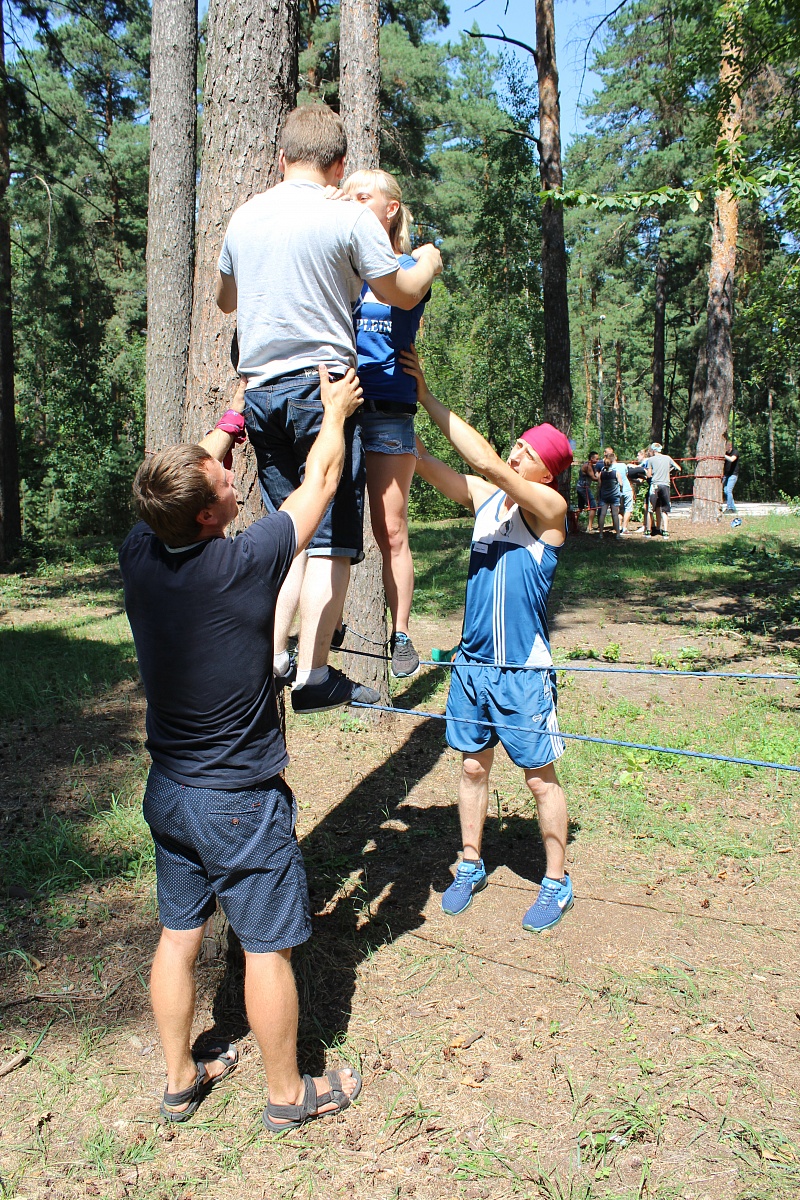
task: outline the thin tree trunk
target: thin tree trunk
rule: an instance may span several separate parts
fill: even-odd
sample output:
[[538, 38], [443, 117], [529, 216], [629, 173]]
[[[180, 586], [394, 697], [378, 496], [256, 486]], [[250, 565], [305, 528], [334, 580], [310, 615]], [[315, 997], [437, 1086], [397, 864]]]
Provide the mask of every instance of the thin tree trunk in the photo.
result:
[[[235, 321], [218, 310], [214, 298], [219, 253], [230, 216], [246, 200], [277, 182], [279, 139], [284, 119], [295, 103], [297, 82], [298, 0], [211, 0], [208, 16], [208, 45], [203, 107], [203, 140], [199, 194], [196, 254], [184, 437], [194, 441], [207, 430], [218, 413], [227, 380], [231, 380], [230, 348]], [[263, 513], [254, 457], [248, 446], [246, 454], [235, 454], [237, 485], [245, 501], [238, 520], [244, 526]]]
[[770, 461], [770, 476], [772, 495], [774, 495], [775, 487], [775, 442], [774, 423], [773, 400], [773, 388], [771, 382], [768, 387], [767, 405], [768, 413], [769, 463]]
[[[379, 16], [377, 0], [342, 0], [340, 11], [340, 112], [346, 128], [348, 141], [347, 171], [378, 168], [380, 164], [380, 122], [379, 91], [380, 83]], [[386, 602], [382, 576], [382, 557], [374, 537], [368, 499], [365, 495], [364, 516], [364, 560], [353, 569], [345, 612], [345, 621], [368, 641], [363, 643], [359, 638], [357, 649], [380, 656], [387, 639]], [[379, 691], [381, 704], [389, 703], [388, 670], [386, 661], [379, 657], [371, 658], [345, 655], [343, 665], [348, 676]]]
[[[592, 400], [591, 371], [585, 326], [582, 322], [580, 329], [584, 366], [586, 402], [585, 429], [586, 436], [588, 437], [588, 430], [592, 417]], [[583, 278], [583, 271], [580, 267], [579, 272], [579, 310], [583, 318], [584, 301]]]
[[615, 346], [615, 388], [613, 405], [614, 415], [614, 435], [616, 439], [620, 432], [623, 403], [622, 374], [621, 367], [621, 342], [616, 339]]
[[667, 265], [663, 258], [659, 255], [656, 267], [653, 355], [652, 411], [650, 436], [651, 442], [662, 443], [664, 439], [664, 389], [665, 367], [665, 321], [667, 286]]
[[696, 363], [690, 393], [690, 400], [687, 418], [684, 456], [688, 458], [695, 457], [699, 433], [702, 423], [705, 392], [707, 377], [707, 342], [704, 337], [698, 348]]
[[380, 159], [380, 117], [379, 96], [380, 82], [379, 15], [377, 0], [340, 0], [340, 112], [346, 126], [348, 142], [347, 171], [378, 168]]
[[[545, 419], [566, 433], [570, 431], [572, 420], [572, 392], [570, 376], [570, 340], [567, 283], [567, 264], [564, 235], [563, 208], [547, 197], [542, 208], [542, 246], [541, 255], [545, 345], [543, 391], [543, 408]], [[555, 45], [554, 0], [536, 0], [536, 57], [538, 80], [540, 125], [539, 146], [541, 183], [544, 191], [559, 189], [563, 181], [561, 158], [560, 109]], [[569, 473], [558, 480], [562, 493], [568, 495]]]
[[146, 450], [153, 452], [180, 441], [187, 381], [194, 256], [197, 98], [197, 0], [154, 0], [152, 11], [151, 59], [150, 155], [147, 260], [148, 311], [146, 389]]
[[604, 440], [604, 371], [602, 345], [599, 335], [595, 342], [595, 357], [597, 369], [597, 403], [598, 429], [601, 453]]
[[[738, 229], [738, 198], [726, 187], [716, 192], [713, 222], [709, 284], [707, 342], [707, 375], [703, 419], [698, 440], [692, 522], [709, 522], [717, 518], [722, 499], [722, 467], [728, 420], [734, 401], [734, 375], [732, 337], [736, 248]], [[738, 152], [742, 120], [740, 24], [735, 11], [731, 5], [721, 50], [720, 84], [722, 95], [718, 146], [725, 148], [733, 163]]]
[[0, 0], [0, 561], [5, 561], [14, 551], [21, 537], [21, 514], [19, 488], [19, 469], [15, 414], [14, 377], [14, 351], [12, 317], [12, 279], [10, 222], [7, 200], [7, 193], [10, 177], [7, 89], [4, 49], [4, 17], [2, 0]]

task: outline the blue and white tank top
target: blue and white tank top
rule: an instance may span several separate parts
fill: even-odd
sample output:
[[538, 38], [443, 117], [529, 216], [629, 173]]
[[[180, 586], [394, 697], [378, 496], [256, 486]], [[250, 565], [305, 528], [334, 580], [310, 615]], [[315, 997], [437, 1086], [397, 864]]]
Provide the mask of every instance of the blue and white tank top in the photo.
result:
[[517, 504], [508, 509], [504, 507], [505, 493], [498, 489], [477, 509], [470, 555], [461, 646], [465, 654], [484, 663], [547, 668], [552, 665], [546, 608], [556, 569], [560, 547], [549, 545], [530, 531]]

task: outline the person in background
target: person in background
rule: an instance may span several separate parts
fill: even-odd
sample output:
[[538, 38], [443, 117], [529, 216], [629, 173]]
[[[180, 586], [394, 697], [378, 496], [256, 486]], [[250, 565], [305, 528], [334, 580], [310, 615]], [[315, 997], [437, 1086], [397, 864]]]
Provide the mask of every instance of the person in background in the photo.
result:
[[726, 441], [723, 469], [723, 486], [726, 504], [722, 510], [736, 514], [737, 510], [733, 498], [733, 492], [738, 480], [739, 470], [739, 455], [730, 441]]
[[650, 501], [653, 514], [652, 533], [660, 533], [663, 538], [669, 538], [668, 523], [668, 515], [671, 511], [670, 490], [671, 473], [680, 473], [680, 467], [670, 456], [662, 452], [661, 443], [652, 443], [651, 454], [643, 465], [651, 471]]
[[621, 532], [619, 515], [620, 495], [619, 476], [614, 468], [615, 456], [612, 448], [608, 447], [604, 450], [602, 463], [599, 470], [598, 523], [599, 534], [603, 534], [607, 509], [611, 508], [613, 527], [617, 538], [621, 538]]
[[627, 534], [632, 514], [634, 502], [634, 493], [630, 482], [628, 465], [618, 461], [614, 450], [609, 447], [611, 458], [612, 466], [618, 477], [620, 492], [620, 507], [622, 514], [622, 520], [620, 536]]
[[[392, 619], [390, 647], [392, 673], [397, 677], [410, 677], [419, 670], [419, 657], [408, 632], [414, 588], [414, 567], [408, 538], [408, 500], [416, 462], [414, 418], [417, 407], [415, 382], [402, 369], [396, 353], [413, 346], [430, 292], [410, 310], [387, 304], [365, 283], [354, 309], [358, 370], [365, 401], [361, 416], [362, 443], [366, 456], [366, 474], [373, 531], [382, 556], [384, 588]], [[355, 172], [343, 183], [343, 191], [360, 204], [371, 209], [386, 232], [401, 270], [411, 270], [417, 265], [411, 251], [410, 231], [411, 215], [402, 201], [401, 189], [392, 175], [378, 169]]]
[[588, 513], [587, 533], [593, 533], [597, 504], [592, 488], [592, 484], [598, 482], [600, 478], [600, 474], [597, 468], [599, 453], [593, 450], [589, 452], [587, 460], [580, 465], [576, 487], [579, 513], [586, 509]]
[[650, 524], [651, 515], [650, 510], [651, 470], [645, 463], [652, 448], [648, 447], [637, 452], [636, 470], [633, 476], [629, 470], [629, 478], [641, 480], [641, 485], [643, 496], [642, 532], [645, 537], [651, 537]]

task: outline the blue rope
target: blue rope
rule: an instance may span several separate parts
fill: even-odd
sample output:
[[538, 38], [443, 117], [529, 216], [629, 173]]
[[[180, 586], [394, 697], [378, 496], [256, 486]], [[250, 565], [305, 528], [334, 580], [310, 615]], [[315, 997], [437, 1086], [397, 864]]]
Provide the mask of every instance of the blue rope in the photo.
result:
[[[570, 734], [559, 731], [548, 731], [554, 737], [603, 745], [617, 746], [666, 754], [800, 773], [800, 767], [781, 763], [726, 756], [647, 744], [616, 740], [585, 735]], [[394, 714], [398, 713], [436, 720], [449, 720], [456, 723], [475, 724], [498, 730], [502, 729], [530, 734], [530, 729], [485, 721], [473, 721], [468, 718], [460, 718], [448, 717], [444, 714], [434, 713], [359, 702], [352, 702], [351, 706]]]
[[[552, 669], [563, 672], [614, 673], [636, 674], [647, 676], [666, 676], [682, 678], [727, 678], [753, 680], [771, 680], [800, 682], [800, 673], [760, 673], [717, 671], [700, 671], [673, 669], [614, 666], [591, 666], [554, 663]], [[477, 668], [488, 666], [506, 667], [516, 670], [533, 670], [539, 671], [551, 669], [521, 664], [487, 664], [475, 661], [461, 661], [457, 663], [446, 661], [420, 660], [420, 666], [449, 669], [456, 667]], [[352, 649], [332, 648], [341, 653], [361, 657], [366, 657], [386, 662], [391, 660], [386, 656]]]

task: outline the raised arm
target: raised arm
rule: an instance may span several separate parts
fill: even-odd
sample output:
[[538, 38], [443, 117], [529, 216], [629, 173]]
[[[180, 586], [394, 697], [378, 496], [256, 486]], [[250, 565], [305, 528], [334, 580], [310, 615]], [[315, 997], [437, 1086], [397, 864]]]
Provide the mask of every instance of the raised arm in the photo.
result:
[[307, 458], [303, 483], [286, 500], [280, 508], [292, 515], [297, 535], [296, 554], [308, 545], [337, 489], [345, 461], [344, 421], [357, 410], [362, 400], [362, 390], [354, 369], [350, 368], [342, 379], [331, 383], [325, 364], [319, 364], [320, 395], [324, 413], [320, 430]]
[[555, 489], [547, 485], [522, 478], [508, 463], [504, 462], [484, 437], [476, 430], [435, 398], [427, 386], [416, 351], [413, 347], [408, 351], [401, 351], [399, 357], [405, 371], [416, 379], [418, 400], [472, 470], [502, 490], [524, 510], [535, 515], [539, 529], [552, 529], [563, 539], [563, 523], [566, 512], [566, 502]]
[[[235, 419], [227, 422], [223, 416], [220, 423], [228, 428], [216, 427], [207, 433], [198, 444], [213, 457], [219, 461], [223, 461], [231, 450], [235, 442], [244, 440], [238, 432], [230, 433], [229, 429], [236, 429], [238, 423]], [[226, 416], [231, 413], [243, 415], [245, 408], [245, 391], [247, 382], [246, 378], [238, 378], [235, 394], [229, 404]], [[245, 427], [242, 420], [241, 427], [242, 434]]]
[[431, 244], [426, 244], [414, 251], [417, 266], [407, 269], [400, 268], [391, 274], [367, 281], [373, 293], [382, 303], [405, 310], [410, 310], [423, 300], [430, 288], [433, 280], [442, 270], [442, 261], [440, 251]]
[[484, 481], [457, 471], [429, 453], [421, 438], [417, 435], [416, 440], [417, 458], [416, 473], [448, 498], [475, 512], [477, 497], [474, 493], [475, 484], [484, 489], [488, 486]]

